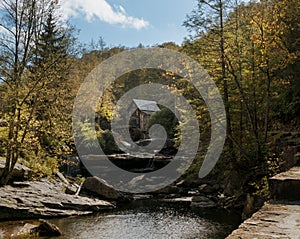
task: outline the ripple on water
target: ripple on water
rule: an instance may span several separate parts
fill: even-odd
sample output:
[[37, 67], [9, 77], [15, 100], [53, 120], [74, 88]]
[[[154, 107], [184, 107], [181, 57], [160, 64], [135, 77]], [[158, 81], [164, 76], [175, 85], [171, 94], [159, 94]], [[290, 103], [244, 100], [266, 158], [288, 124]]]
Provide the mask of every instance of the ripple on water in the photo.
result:
[[229, 225], [199, 216], [190, 209], [188, 211], [176, 208], [164, 207], [160, 207], [159, 209], [141, 208], [119, 211], [108, 214], [95, 216], [63, 219], [57, 219], [52, 221], [63, 230], [64, 235], [61, 239], [71, 238], [75, 239], [145, 239], [215, 239], [222, 238], [232, 230]]

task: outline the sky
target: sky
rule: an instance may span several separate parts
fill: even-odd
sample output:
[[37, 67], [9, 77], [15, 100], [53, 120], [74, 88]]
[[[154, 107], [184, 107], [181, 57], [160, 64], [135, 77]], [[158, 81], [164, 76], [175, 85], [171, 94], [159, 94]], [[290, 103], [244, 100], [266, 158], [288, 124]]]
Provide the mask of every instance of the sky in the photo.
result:
[[162, 43], [171, 41], [176, 43], [181, 44], [185, 37], [189, 34], [182, 24], [186, 17], [196, 5], [197, 0], [63, 0], [60, 2], [62, 9], [63, 19], [67, 20], [79, 30], [78, 40], [83, 43], [88, 43], [93, 40], [96, 41], [101, 36], [109, 47], [118, 46], [135, 47], [141, 44], [145, 46], [153, 46]]

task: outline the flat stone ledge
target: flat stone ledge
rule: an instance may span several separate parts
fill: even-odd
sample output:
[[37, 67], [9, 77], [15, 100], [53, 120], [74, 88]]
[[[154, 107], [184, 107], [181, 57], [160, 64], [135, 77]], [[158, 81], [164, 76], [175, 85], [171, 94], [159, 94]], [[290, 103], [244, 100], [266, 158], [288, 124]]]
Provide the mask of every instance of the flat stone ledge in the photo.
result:
[[299, 180], [300, 182], [300, 167], [293, 167], [295, 168], [291, 168], [289, 171], [283, 172], [281, 173], [276, 175], [269, 180]]
[[64, 184], [57, 180], [49, 180], [43, 179], [40, 181], [18, 183], [13, 186], [8, 185], [0, 188], [0, 220], [6, 221], [12, 219], [17, 220], [29, 218], [58, 217], [64, 216], [83, 215], [89, 214], [91, 213], [114, 208], [114, 205], [109, 202], [102, 200], [80, 196], [71, 195], [64, 193]]
[[288, 239], [300, 239], [300, 202], [287, 203], [283, 204], [278, 202], [274, 202], [264, 206], [250, 218], [240, 225], [241, 226], [225, 239], [227, 239]]
[[273, 177], [269, 180], [269, 188], [272, 200], [277, 200], [296, 201], [300, 201], [300, 167], [294, 167], [289, 170], [289, 171], [281, 173]]

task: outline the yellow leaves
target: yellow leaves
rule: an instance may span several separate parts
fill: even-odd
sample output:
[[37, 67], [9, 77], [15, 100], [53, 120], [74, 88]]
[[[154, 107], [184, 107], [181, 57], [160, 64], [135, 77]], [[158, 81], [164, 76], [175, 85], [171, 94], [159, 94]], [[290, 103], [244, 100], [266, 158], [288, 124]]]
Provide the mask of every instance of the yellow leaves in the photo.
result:
[[284, 85], [290, 85], [291, 84], [290, 81], [282, 81], [281, 84]]
[[174, 73], [169, 71], [164, 72], [166, 73], [162, 73], [162, 76], [168, 78], [166, 77], [171, 77], [171, 79], [176, 80], [176, 77]]
[[266, 53], [267, 53], [265, 48], [261, 49], [260, 48], [260, 52], [262, 56], [266, 55]]
[[174, 73], [169, 71], [166, 71], [166, 75], [169, 76], [174, 76]]

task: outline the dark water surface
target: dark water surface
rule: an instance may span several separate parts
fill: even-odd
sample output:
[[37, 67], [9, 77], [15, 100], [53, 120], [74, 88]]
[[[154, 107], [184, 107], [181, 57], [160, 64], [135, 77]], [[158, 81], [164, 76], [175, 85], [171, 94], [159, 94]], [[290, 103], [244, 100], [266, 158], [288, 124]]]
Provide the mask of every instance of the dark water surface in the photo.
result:
[[56, 225], [62, 230], [63, 234], [59, 239], [223, 239], [233, 230], [237, 227], [240, 222], [240, 217], [236, 214], [218, 210], [207, 210], [205, 211], [182, 204], [174, 204], [157, 202], [148, 200], [146, 201], [138, 201], [117, 209], [113, 211], [89, 216], [54, 219], [48, 220]]
[[218, 239], [225, 238], [232, 230], [236, 228], [239, 223], [239, 216], [230, 213], [218, 211], [206, 211], [195, 209], [185, 205], [177, 205], [147, 201], [141, 202], [136, 202], [125, 208], [103, 214], [77, 218], [73, 218], [50, 220], [63, 230], [64, 235], [61, 239], [69, 238], [80, 239], [197, 239]]

